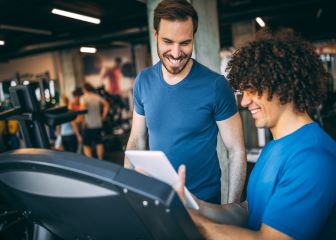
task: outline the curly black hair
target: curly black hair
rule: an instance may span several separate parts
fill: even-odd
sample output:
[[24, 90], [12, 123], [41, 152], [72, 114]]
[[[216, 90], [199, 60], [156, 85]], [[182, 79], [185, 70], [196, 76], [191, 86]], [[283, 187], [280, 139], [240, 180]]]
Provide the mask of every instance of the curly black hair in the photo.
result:
[[296, 112], [305, 112], [309, 113], [323, 101], [325, 88], [325, 84], [329, 76], [324, 68], [322, 63], [311, 44], [303, 40], [295, 34], [292, 30], [284, 29], [272, 34], [269, 30], [265, 30], [257, 35], [257, 40], [248, 44], [235, 52], [226, 69], [229, 73], [227, 77], [232, 87], [236, 90], [257, 92], [259, 96], [267, 92], [269, 102], [274, 95], [278, 96], [281, 104], [293, 102]]

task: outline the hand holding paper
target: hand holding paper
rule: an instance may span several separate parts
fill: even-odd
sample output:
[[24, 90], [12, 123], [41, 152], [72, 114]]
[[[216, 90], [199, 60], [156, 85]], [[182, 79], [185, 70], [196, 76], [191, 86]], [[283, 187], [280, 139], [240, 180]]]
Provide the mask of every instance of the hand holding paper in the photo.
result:
[[175, 188], [176, 191], [184, 204], [186, 204], [185, 188], [185, 176], [186, 170], [185, 165], [181, 165], [178, 170], [178, 183]]
[[[179, 179], [179, 177], [169, 161], [163, 152], [159, 151], [136, 151], [130, 150], [125, 152], [125, 154], [128, 159], [135, 168], [140, 168], [142, 169], [151, 176], [165, 182], [173, 187], [178, 193], [182, 200], [186, 199], [186, 203], [188, 207], [198, 210], [199, 206], [198, 205], [186, 187], [184, 187], [185, 177], [185, 167], [181, 169], [181, 175]], [[184, 191], [185, 198], [182, 196]]]

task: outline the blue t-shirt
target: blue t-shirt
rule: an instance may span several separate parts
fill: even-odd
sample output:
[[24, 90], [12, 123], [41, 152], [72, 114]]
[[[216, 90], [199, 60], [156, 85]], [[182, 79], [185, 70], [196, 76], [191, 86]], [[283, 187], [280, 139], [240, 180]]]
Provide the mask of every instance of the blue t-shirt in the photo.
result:
[[153, 66], [142, 71], [136, 78], [134, 88], [134, 106], [137, 113], [145, 116], [148, 130], [149, 140], [149, 146], [151, 150], [160, 150], [165, 153], [176, 170], [181, 164], [186, 164], [186, 185], [191, 192], [201, 199], [205, 200], [220, 194], [220, 180], [221, 174], [216, 149], [218, 129], [216, 122], [227, 119], [237, 112], [236, 103], [232, 90], [224, 77], [210, 70], [193, 59], [193, 66], [186, 78], [174, 85], [170, 85], [164, 81], [162, 74], [161, 61]]
[[261, 224], [265, 224], [296, 239], [322, 239], [321, 234], [331, 230], [324, 227], [329, 219], [334, 208], [335, 211], [336, 195], [336, 143], [315, 123], [311, 123], [304, 126], [292, 133], [280, 139], [271, 141], [263, 150], [251, 174], [248, 186], [248, 208], [249, 214], [248, 223], [248, 227], [253, 230], [260, 230]]

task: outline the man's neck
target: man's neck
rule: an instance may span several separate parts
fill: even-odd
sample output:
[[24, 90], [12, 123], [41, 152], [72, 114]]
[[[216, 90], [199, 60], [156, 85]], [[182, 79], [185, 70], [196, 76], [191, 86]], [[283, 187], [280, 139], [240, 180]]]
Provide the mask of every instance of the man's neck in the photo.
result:
[[189, 73], [192, 67], [193, 63], [193, 59], [190, 59], [184, 69], [180, 73], [176, 74], [172, 74], [168, 72], [166, 68], [162, 65], [162, 72], [164, 81], [165, 81], [170, 85], [174, 85], [182, 81]]
[[294, 112], [290, 105], [288, 108], [280, 117], [277, 123], [274, 127], [270, 129], [272, 133], [274, 139], [278, 139], [288, 135], [294, 132], [299, 129], [305, 125], [310, 123], [314, 121], [309, 117], [310, 116], [306, 113], [302, 113]]

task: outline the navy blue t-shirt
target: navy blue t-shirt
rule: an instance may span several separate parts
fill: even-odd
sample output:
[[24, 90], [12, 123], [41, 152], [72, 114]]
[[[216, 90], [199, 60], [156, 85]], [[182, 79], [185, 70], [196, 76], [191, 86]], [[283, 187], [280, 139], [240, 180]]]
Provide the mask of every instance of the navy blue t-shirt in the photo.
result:
[[134, 92], [134, 101], [135, 111], [139, 114], [145, 116], [149, 139], [149, 146], [151, 150], [160, 150], [165, 153], [176, 170], [182, 164], [186, 164], [186, 185], [191, 192], [201, 199], [208, 199], [220, 194], [220, 180], [221, 174], [216, 149], [218, 129], [216, 122], [227, 119], [237, 112], [236, 102], [232, 90], [224, 77], [210, 70], [193, 59], [193, 66], [186, 78], [174, 85], [170, 85], [164, 81], [162, 74], [161, 62], [141, 72], [137, 77], [135, 81]]
[[302, 127], [296, 131], [282, 138], [272, 141], [265, 146], [251, 174], [248, 186], [248, 210], [249, 214], [248, 227], [253, 230], [260, 230], [261, 224], [265, 224], [296, 239], [308, 240], [309, 239], [324, 239], [331, 230], [326, 228], [327, 223], [335, 206], [336, 200], [336, 143], [315, 123], [311, 123]]

